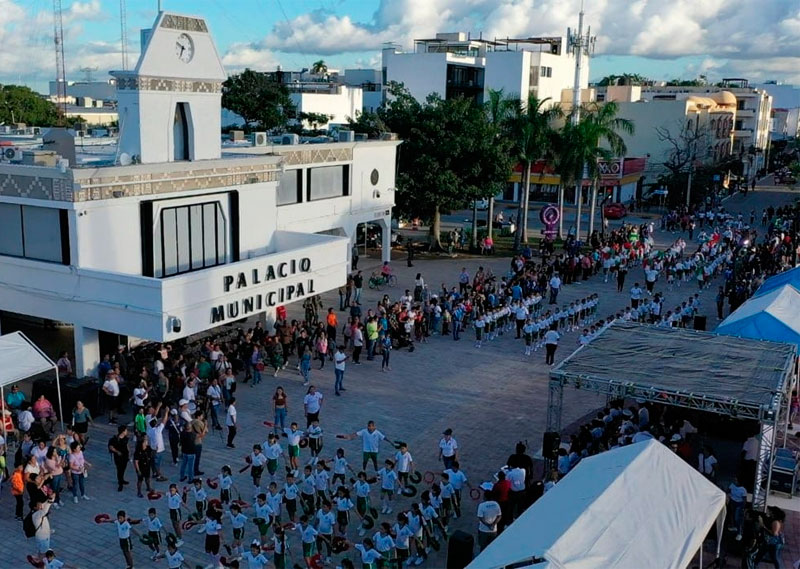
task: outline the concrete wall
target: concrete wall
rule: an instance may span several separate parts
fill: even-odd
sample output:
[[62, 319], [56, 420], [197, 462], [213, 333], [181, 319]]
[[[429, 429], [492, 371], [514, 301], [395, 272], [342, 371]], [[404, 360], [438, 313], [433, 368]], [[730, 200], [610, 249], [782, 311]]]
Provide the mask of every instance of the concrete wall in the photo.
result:
[[486, 53], [486, 61], [484, 101], [489, 101], [489, 89], [498, 90], [502, 89], [506, 96], [526, 98], [529, 88], [530, 53], [521, 51], [499, 51]]
[[[297, 112], [319, 113], [331, 116], [329, 122], [342, 124], [347, 122], [348, 117], [355, 119], [356, 113], [362, 111], [363, 105], [362, 88], [356, 87], [340, 86], [340, 93], [291, 93], [290, 98], [297, 108]], [[323, 129], [328, 123], [317, 125]], [[306, 123], [306, 127], [310, 128], [310, 124]]]
[[438, 93], [441, 97], [445, 96], [446, 90], [447, 54], [441, 53], [398, 53], [392, 48], [382, 51], [383, 65], [386, 69], [386, 78], [387, 82], [393, 81], [403, 83], [413, 96], [419, 100], [424, 100], [430, 93]]

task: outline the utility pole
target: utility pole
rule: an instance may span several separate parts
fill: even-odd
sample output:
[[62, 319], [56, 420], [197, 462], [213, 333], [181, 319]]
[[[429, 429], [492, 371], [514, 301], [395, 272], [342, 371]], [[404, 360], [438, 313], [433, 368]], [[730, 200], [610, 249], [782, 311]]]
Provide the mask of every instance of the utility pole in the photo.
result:
[[66, 87], [63, 31], [62, 8], [62, 4], [61, 0], [53, 0], [54, 32], [54, 42], [56, 61], [57, 106], [61, 108], [63, 117], [66, 116], [67, 103], [66, 98]]
[[[581, 89], [581, 79], [584, 55], [588, 58], [594, 48], [595, 38], [591, 36], [591, 27], [587, 28], [586, 34], [583, 33], [584, 9], [582, 0], [579, 16], [579, 27], [575, 36], [568, 29], [568, 41], [569, 47], [575, 55], [575, 71], [571, 114], [570, 119], [573, 125], [578, 125], [580, 121]], [[577, 202], [576, 239], [580, 240], [582, 205], [582, 190], [585, 167], [575, 187]], [[563, 198], [561, 205], [561, 217], [563, 220]]]
[[126, 71], [128, 68], [128, 46], [126, 12], [126, 0], [120, 0], [120, 12], [121, 42], [122, 71]]

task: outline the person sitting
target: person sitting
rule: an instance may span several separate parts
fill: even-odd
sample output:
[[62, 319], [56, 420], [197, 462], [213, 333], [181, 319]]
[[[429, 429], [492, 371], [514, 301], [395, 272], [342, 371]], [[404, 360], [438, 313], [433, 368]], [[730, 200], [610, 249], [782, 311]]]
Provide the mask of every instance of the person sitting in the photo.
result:
[[47, 432], [53, 433], [57, 419], [57, 416], [51, 402], [46, 397], [42, 393], [33, 405], [33, 414], [36, 420], [40, 422]]
[[18, 385], [13, 385], [10, 392], [6, 396], [6, 402], [10, 410], [14, 413], [18, 412], [21, 409], [22, 405], [25, 401], [25, 394], [20, 390]]
[[392, 269], [388, 261], [384, 261], [382, 266], [381, 269], [381, 275], [388, 279], [388, 278], [392, 273]]

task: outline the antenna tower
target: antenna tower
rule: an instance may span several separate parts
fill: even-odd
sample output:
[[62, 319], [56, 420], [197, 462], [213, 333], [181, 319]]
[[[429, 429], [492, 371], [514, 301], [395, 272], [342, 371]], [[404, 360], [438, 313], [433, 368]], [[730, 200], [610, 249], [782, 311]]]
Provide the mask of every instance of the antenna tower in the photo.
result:
[[120, 0], [120, 15], [121, 37], [121, 45], [122, 67], [122, 71], [128, 70], [128, 40], [127, 35], [126, 0]]
[[580, 113], [580, 108], [581, 74], [583, 66], [583, 56], [587, 58], [594, 53], [596, 38], [591, 35], [591, 27], [588, 27], [585, 35], [583, 32], [584, 11], [582, 2], [579, 17], [579, 26], [576, 35], [572, 30], [568, 29], [568, 44], [576, 58], [571, 119], [574, 124], [579, 123]]
[[54, 42], [56, 62], [57, 104], [65, 116], [67, 107], [66, 96], [66, 84], [65, 71], [64, 48], [62, 9], [62, 0], [53, 0], [54, 30]]

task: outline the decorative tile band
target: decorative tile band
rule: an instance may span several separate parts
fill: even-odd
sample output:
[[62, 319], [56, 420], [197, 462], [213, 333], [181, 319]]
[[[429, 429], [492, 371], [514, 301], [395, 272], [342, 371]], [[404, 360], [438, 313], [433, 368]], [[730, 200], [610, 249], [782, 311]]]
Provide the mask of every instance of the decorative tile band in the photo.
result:
[[283, 157], [287, 166], [344, 161], [351, 161], [353, 158], [352, 148], [334, 148], [316, 149], [312, 147], [310, 149], [286, 151], [286, 152], [281, 151], [275, 152]]
[[27, 175], [0, 173], [0, 196], [58, 201], [74, 201], [73, 182], [68, 178], [43, 177]]
[[116, 90], [121, 91], [157, 91], [180, 92], [203, 93], [221, 93], [222, 85], [222, 81], [206, 81], [144, 76], [126, 75], [121, 74], [117, 75]]
[[170, 14], [166, 14], [162, 20], [160, 27], [170, 29], [195, 32], [202, 32], [207, 33], [208, 29], [204, 20], [196, 18]]

